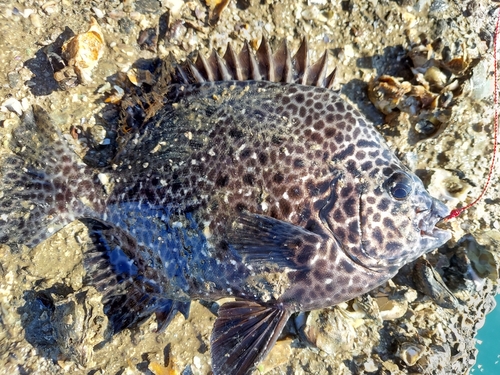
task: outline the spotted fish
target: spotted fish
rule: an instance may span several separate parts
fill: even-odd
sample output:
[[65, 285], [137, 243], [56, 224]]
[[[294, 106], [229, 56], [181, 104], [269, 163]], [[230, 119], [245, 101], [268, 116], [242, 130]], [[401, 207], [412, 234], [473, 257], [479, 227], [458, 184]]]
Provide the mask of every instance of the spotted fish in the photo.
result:
[[271, 349], [292, 313], [332, 306], [367, 292], [394, 276], [400, 267], [449, 240], [450, 234], [434, 225], [449, 213], [446, 207], [427, 193], [421, 181], [399, 161], [373, 126], [354, 108], [330, 88], [334, 75], [326, 76], [326, 53], [316, 64], [309, 64], [306, 41], [292, 58], [286, 43], [273, 53], [265, 39], [255, 55], [247, 45], [238, 54], [229, 46], [226, 54], [180, 63], [167, 59], [161, 67], [158, 85], [131, 98], [123, 111], [124, 140], [110, 166], [97, 171], [81, 162], [72, 152], [46, 113], [38, 107], [25, 114], [21, 125], [12, 133], [11, 154], [1, 160], [0, 244], [35, 246], [77, 218], [88, 226], [90, 235], [84, 261], [89, 281], [102, 292], [104, 306], [114, 332], [136, 325], [154, 313], [161, 331], [179, 311], [187, 317], [191, 299], [215, 301], [223, 297], [235, 297], [235, 301], [221, 304], [211, 337], [211, 359], [214, 374], [247, 374]]

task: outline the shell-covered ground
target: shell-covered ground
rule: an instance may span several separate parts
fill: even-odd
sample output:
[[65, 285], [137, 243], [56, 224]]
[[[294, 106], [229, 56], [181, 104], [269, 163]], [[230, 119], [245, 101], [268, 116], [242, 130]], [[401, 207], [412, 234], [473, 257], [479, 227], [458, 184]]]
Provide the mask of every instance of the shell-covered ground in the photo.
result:
[[[497, 2], [488, 0], [312, 0], [306, 1], [232, 0], [218, 16], [212, 9], [225, 1], [140, 0], [134, 1], [5, 0], [0, 3], [0, 153], [8, 153], [9, 134], [19, 121], [18, 113], [37, 103], [49, 111], [79, 155], [93, 149], [95, 162], [110, 154], [117, 125], [117, 108], [103, 101], [107, 98], [118, 101], [125, 74], [137, 78], [140, 70], [133, 71], [134, 63], [171, 53], [178, 59], [196, 56], [196, 50], [207, 54], [213, 49], [223, 54], [228, 41], [238, 50], [246, 39], [255, 48], [264, 34], [273, 44], [285, 39], [296, 50], [303, 36], [307, 36], [313, 62], [326, 50], [331, 68], [336, 67], [335, 87], [376, 125], [404, 162], [421, 177], [433, 195], [447, 202], [451, 208], [474, 200], [485, 183], [492, 154], [493, 124], [493, 33]], [[475, 333], [494, 304], [498, 281], [500, 230], [500, 186], [497, 172], [484, 200], [458, 218], [445, 224], [454, 232], [451, 242], [414, 264], [406, 266], [393, 280], [363, 297], [334, 308], [293, 317], [283, 337], [257, 371], [272, 374], [466, 374], [475, 362]], [[5, 246], [0, 248], [0, 374], [210, 374], [209, 339], [216, 305], [194, 302], [189, 319], [177, 316], [164, 333], [156, 334], [154, 317], [135, 329], [109, 337], [99, 295], [93, 288], [83, 286], [82, 252], [87, 229], [76, 221], [36, 248], [14, 252]], [[72, 85], [74, 77], [54, 80], [55, 57], [49, 57], [63, 38], [87, 31], [92, 17], [98, 21], [104, 38], [104, 52], [86, 85]]]

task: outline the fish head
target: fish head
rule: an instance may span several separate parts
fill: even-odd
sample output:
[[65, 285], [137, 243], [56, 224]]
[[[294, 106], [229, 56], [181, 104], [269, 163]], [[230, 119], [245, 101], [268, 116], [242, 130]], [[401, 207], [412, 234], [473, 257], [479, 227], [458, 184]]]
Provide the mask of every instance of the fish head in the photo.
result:
[[335, 209], [329, 210], [327, 221], [335, 239], [340, 243], [343, 250], [352, 261], [362, 266], [375, 271], [388, 270], [393, 272], [422, 255], [442, 245], [451, 238], [450, 232], [436, 227], [436, 224], [449, 214], [449, 209], [441, 202], [431, 196], [426, 190], [421, 180], [398, 162], [393, 162], [384, 168], [352, 174], [344, 173], [334, 192]]

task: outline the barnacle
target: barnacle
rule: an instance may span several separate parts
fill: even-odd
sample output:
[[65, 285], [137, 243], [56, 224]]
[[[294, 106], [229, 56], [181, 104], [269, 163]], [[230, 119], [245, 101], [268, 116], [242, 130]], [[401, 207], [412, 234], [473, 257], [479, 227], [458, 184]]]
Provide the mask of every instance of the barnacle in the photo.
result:
[[456, 206], [459, 202], [463, 202], [466, 198], [472, 186], [467, 181], [462, 179], [455, 173], [451, 171], [439, 168], [433, 169], [433, 174], [428, 188], [437, 199], [449, 203], [453, 206]]
[[443, 124], [447, 123], [452, 113], [450, 107], [453, 103], [455, 98], [461, 95], [470, 70], [474, 66], [473, 61], [467, 55], [464, 48], [463, 56], [457, 57], [447, 61], [439, 58], [431, 45], [414, 47], [408, 54], [413, 63], [411, 70], [414, 76], [411, 81], [406, 81], [401, 78], [384, 75], [372, 79], [368, 86], [368, 96], [371, 101], [382, 113], [386, 114], [386, 121], [390, 124], [395, 117], [394, 112], [401, 112], [409, 114], [409, 121], [413, 133], [411, 138], [417, 142], [427, 138], [437, 136], [442, 130]]

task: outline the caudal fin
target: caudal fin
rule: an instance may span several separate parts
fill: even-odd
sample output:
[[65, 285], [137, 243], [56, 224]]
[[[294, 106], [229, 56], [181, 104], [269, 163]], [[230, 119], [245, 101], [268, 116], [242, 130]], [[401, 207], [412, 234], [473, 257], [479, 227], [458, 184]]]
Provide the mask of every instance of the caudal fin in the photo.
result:
[[13, 131], [10, 147], [14, 155], [6, 155], [0, 159], [0, 244], [6, 244], [12, 247], [22, 244], [32, 248], [75, 219], [95, 210], [102, 202], [102, 188], [91, 169], [81, 162], [69, 148], [58, 129], [54, 126], [48, 114], [40, 107], [34, 106], [32, 111], [27, 111], [23, 117], [21, 125]]
[[254, 302], [242, 301], [224, 303], [219, 310], [219, 315], [215, 322], [211, 338], [211, 349], [212, 367], [214, 375], [230, 374], [235, 375], [246, 375], [266, 356], [274, 345], [290, 315], [287, 310], [274, 306], [265, 307]]

